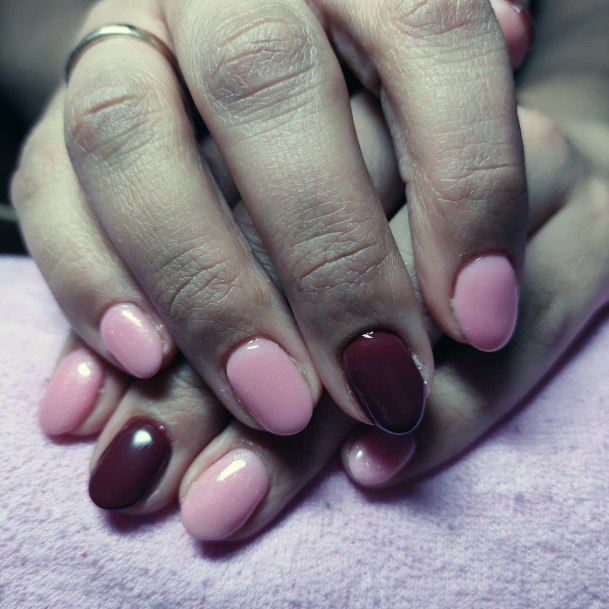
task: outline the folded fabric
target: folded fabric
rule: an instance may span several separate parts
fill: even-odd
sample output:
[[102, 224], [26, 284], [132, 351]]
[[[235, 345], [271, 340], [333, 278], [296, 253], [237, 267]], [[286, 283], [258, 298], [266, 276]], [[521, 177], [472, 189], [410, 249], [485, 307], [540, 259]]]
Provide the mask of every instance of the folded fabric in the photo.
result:
[[0, 460], [0, 607], [4, 609], [126, 609], [264, 609], [406, 608], [411, 609], [607, 609], [609, 605], [609, 382], [608, 378], [609, 316], [600, 319], [579, 344], [578, 349], [523, 409], [453, 466], [416, 486], [384, 492], [363, 492], [350, 483], [334, 460], [275, 524], [252, 541], [238, 545], [204, 545], [186, 535], [175, 506], [144, 520], [103, 513], [87, 499], [87, 474], [92, 441], [50, 441], [37, 427], [36, 410], [68, 328], [32, 262], [24, 258], [0, 258], [0, 387], [2, 402]]

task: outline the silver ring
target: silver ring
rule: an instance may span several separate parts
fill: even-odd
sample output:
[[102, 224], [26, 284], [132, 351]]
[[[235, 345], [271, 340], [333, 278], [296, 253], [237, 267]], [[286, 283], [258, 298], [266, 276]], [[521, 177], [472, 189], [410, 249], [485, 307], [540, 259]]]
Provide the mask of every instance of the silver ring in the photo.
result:
[[65, 80], [68, 81], [74, 67], [85, 51], [92, 45], [109, 36], [129, 36], [146, 42], [162, 54], [167, 60], [179, 76], [179, 67], [176, 58], [164, 42], [157, 36], [145, 30], [129, 24], [106, 24], [97, 28], [85, 36], [71, 52], [67, 61], [65, 71]]

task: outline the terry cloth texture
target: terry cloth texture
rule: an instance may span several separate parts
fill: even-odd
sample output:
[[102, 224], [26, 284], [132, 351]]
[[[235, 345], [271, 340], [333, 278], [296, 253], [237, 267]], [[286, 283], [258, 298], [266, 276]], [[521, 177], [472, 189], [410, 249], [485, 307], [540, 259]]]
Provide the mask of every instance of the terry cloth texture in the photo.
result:
[[343, 609], [386, 608], [397, 609], [607, 609], [609, 605], [609, 359], [609, 314], [599, 321], [549, 383], [531, 399], [527, 406], [456, 464], [414, 488], [374, 494], [362, 492], [347, 480], [335, 460], [274, 525], [253, 541], [239, 546], [203, 545], [186, 535], [175, 507], [145, 520], [106, 515], [88, 501], [87, 470], [92, 441], [51, 442], [37, 428], [36, 409], [68, 328], [30, 259], [0, 259], [0, 388], [2, 400], [0, 458], [0, 608], [5, 609]]

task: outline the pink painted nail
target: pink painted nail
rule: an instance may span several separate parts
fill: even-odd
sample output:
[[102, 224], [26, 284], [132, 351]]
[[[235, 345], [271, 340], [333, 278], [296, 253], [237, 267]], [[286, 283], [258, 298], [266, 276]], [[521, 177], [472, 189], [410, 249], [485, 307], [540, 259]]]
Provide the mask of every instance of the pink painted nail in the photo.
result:
[[274, 342], [263, 338], [257, 338], [237, 348], [229, 357], [226, 368], [227, 377], [237, 397], [254, 418], [267, 430], [278, 435], [288, 435], [300, 432], [308, 423], [313, 413], [313, 402], [310, 388], [295, 363], [285, 351]]
[[518, 299], [518, 287], [513, 268], [506, 256], [494, 254], [487, 254], [472, 261], [462, 269], [457, 279], [453, 302], [453, 309], [461, 333], [467, 342], [481, 351], [496, 351], [505, 346], [512, 336], [517, 321]]
[[228, 453], [204, 472], [191, 486], [182, 504], [182, 519], [187, 532], [202, 540], [219, 540], [227, 537], [242, 527], [266, 495], [270, 484], [270, 477], [262, 460], [254, 452], [244, 449], [237, 449]]
[[367, 486], [379, 485], [391, 479], [408, 463], [415, 451], [415, 441], [412, 435], [401, 436], [391, 435], [376, 429], [371, 429], [366, 431], [354, 441], [347, 445], [344, 454], [347, 469], [353, 479], [360, 484]]
[[534, 29], [532, 20], [528, 11], [524, 5], [516, 0], [490, 0], [502, 30], [511, 61], [512, 67], [515, 71], [522, 64], [534, 41]]
[[149, 378], [158, 372], [162, 365], [164, 352], [164, 344], [158, 328], [142, 310], [136, 305], [130, 304], [117, 304], [108, 309], [102, 318], [100, 327], [102, 339], [110, 352], [127, 372], [139, 378]]
[[57, 435], [71, 432], [80, 426], [91, 412], [96, 404], [104, 381], [103, 364], [91, 353], [84, 349], [78, 349], [64, 358], [54, 373], [39, 410], [39, 422], [44, 432], [51, 435]]

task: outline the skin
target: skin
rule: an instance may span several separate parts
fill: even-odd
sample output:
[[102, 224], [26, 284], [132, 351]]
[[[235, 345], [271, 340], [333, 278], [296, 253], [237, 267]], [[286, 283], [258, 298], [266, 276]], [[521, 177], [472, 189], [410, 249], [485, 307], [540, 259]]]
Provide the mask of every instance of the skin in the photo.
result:
[[[271, 5], [261, 0], [213, 0], [206, 2], [151, 0], [129, 3], [106, 0], [92, 7], [81, 34], [107, 22], [135, 23], [165, 40], [175, 54], [195, 108], [211, 133], [285, 291], [286, 302], [251, 252], [200, 154], [174, 70], [158, 51], [136, 40], [119, 36], [89, 47], [74, 66], [68, 85], [57, 93], [54, 104], [65, 109], [61, 132], [50, 119], [41, 121], [25, 149], [11, 192], [29, 247], [71, 325], [83, 341], [113, 365], [119, 364], [100, 335], [100, 319], [113, 304], [134, 303], [158, 326], [165, 348], [158, 367], [168, 366], [178, 348], [226, 408], [244, 424], [261, 428], [234, 395], [224, 367], [233, 348], [259, 335], [274, 341], [294, 358], [316, 403], [324, 386], [338, 406], [357, 421], [369, 422], [347, 385], [339, 357], [348, 341], [371, 329], [384, 328], [401, 336], [418, 360], [429, 391], [433, 378], [433, 356], [416, 295], [359, 148], [339, 59], [350, 65], [372, 93], [377, 93], [408, 200], [418, 283], [437, 325], [454, 340], [465, 341], [450, 305], [455, 283], [464, 264], [490, 251], [504, 254], [521, 280], [527, 209], [524, 163], [508, 53], [491, 5], [485, 0], [454, 3], [436, 0], [409, 11], [397, 0], [378, 2], [278, 0]], [[58, 198], [39, 204], [49, 155], [63, 170], [63, 181], [53, 186]], [[50, 240], [45, 219], [62, 216], [65, 221]], [[75, 258], [65, 243], [88, 244]]]
[[[573, 159], [554, 123], [540, 114], [522, 111], [523, 127], [530, 130], [530, 159], [539, 175], [554, 172], [552, 189], [547, 182], [532, 201], [531, 234], [527, 248], [528, 261], [519, 327], [511, 347], [499, 354], [478, 355], [453, 343], [444, 343], [437, 381], [423, 425], [417, 433], [417, 452], [406, 468], [388, 484], [417, 479], [454, 459], [507, 414], [532, 389], [573, 340], [580, 329], [609, 296], [609, 260], [602, 245], [609, 235], [609, 220], [604, 208], [609, 204], [609, 185], [596, 177], [577, 178], [577, 182], [565, 184], [563, 178]], [[162, 373], [155, 381], [136, 381], [121, 401], [101, 435], [92, 458], [92, 465], [125, 422], [134, 416], [147, 415], [165, 423], [174, 439], [174, 460], [149, 498], [127, 512], [141, 514], [158, 510], [172, 500], [179, 485], [179, 497], [183, 499], [190, 485], [204, 470], [233, 449], [246, 448], [259, 454], [270, 474], [271, 484], [268, 494], [249, 522], [230, 539], [247, 538], [269, 523], [304, 485], [322, 468], [354, 426], [327, 397], [323, 399], [306, 431], [290, 438], [280, 438], [252, 430], [237, 421], [227, 422], [225, 413], [202, 386], [191, 369], [185, 364]], [[401, 244], [407, 266], [412, 267], [412, 254], [407, 231], [396, 232], [396, 241]], [[576, 238], [593, 222], [596, 229], [584, 240]], [[555, 265], [556, 256], [568, 254], [570, 265]], [[549, 140], [559, 152], [551, 159], [546, 147]], [[584, 278], [579, 270], [584, 263], [591, 268]], [[543, 195], [551, 191], [550, 204]], [[397, 227], [404, 215], [393, 220]], [[358, 438], [362, 429], [353, 432]]]
[[[550, 118], [537, 112], [520, 111], [527, 156], [527, 170], [531, 193], [526, 272], [522, 292], [521, 317], [517, 333], [508, 349], [496, 355], [481, 355], [444, 340], [434, 391], [424, 423], [417, 434], [417, 452], [407, 468], [390, 483], [418, 478], [453, 459], [506, 415], [539, 381], [598, 308], [608, 299], [609, 265], [605, 246], [609, 233], [609, 187], [607, 183], [609, 142], [603, 137], [609, 118], [595, 93], [604, 87], [592, 67], [604, 54], [591, 55], [590, 49], [573, 52], [568, 34], [556, 39], [561, 23], [552, 17], [545, 29], [546, 40], [557, 41], [550, 54], [544, 54], [543, 40], [525, 75], [519, 96], [528, 107], [541, 107]], [[233, 448], [244, 447], [259, 453], [272, 477], [270, 490], [256, 514], [231, 538], [242, 538], [254, 533], [271, 520], [319, 470], [354, 425], [324, 398], [308, 429], [294, 438], [283, 439], [252, 431], [237, 421], [228, 422], [226, 415], [185, 364], [176, 363], [176, 368], [162, 373], [153, 385], [135, 381], [118, 405], [97, 446], [93, 460], [133, 413], [148, 414], [166, 423], [175, 433], [176, 447], [189, 457], [174, 461], [152, 495], [131, 512], [146, 513], [167, 505], [181, 482], [180, 498], [202, 470]], [[387, 135], [371, 121], [358, 131], [371, 133], [367, 162], [374, 179], [376, 167], [386, 167]], [[405, 216], [393, 219], [394, 237], [407, 266], [415, 279], [409, 230], [405, 230]], [[564, 49], [563, 61], [574, 61], [582, 86], [573, 89], [552, 61]], [[602, 40], [598, 5], [586, 39], [593, 48]], [[202, 430], [212, 425], [221, 430], [212, 441], [208, 436], [195, 446], [200, 435], [180, 432], [195, 425]], [[376, 190], [389, 196], [394, 178], [376, 174]], [[564, 19], [572, 18], [567, 3], [559, 5]], [[596, 137], [577, 137], [583, 125]], [[426, 328], [432, 338], [436, 335], [430, 322]], [[170, 398], [168, 403], [156, 396], [161, 392]]]

